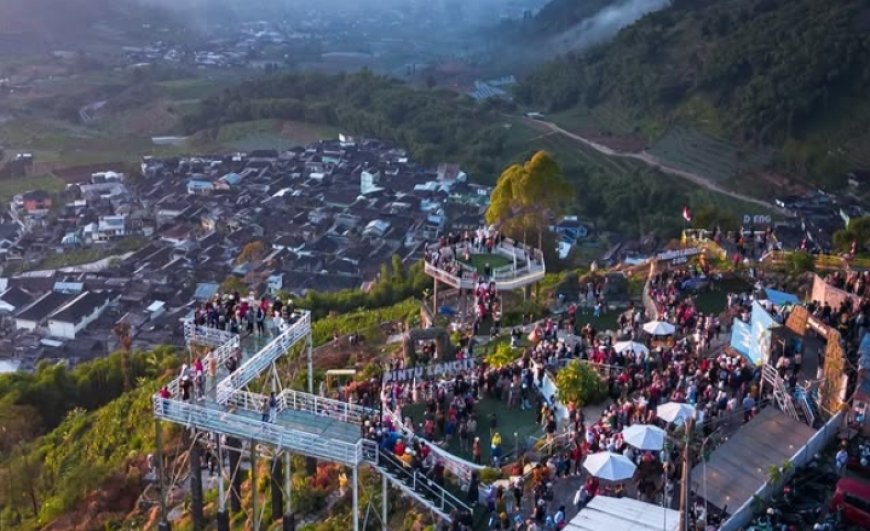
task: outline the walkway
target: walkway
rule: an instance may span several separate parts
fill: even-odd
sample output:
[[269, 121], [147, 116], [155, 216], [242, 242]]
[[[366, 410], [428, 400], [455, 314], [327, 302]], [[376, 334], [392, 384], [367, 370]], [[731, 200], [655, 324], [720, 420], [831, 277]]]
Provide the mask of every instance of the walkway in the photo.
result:
[[[380, 414], [377, 410], [288, 389], [275, 394], [276, 403], [269, 421], [263, 421], [263, 406], [269, 402], [269, 396], [248, 391], [247, 386], [259, 376], [268, 373], [273, 363], [297, 343], [311, 340], [310, 313], [301, 311], [287, 328], [274, 338], [249, 336], [242, 340], [236, 335], [223, 331], [186, 324], [185, 333], [188, 343], [213, 347], [208, 356], [215, 356], [219, 364], [217, 377], [209, 381], [201, 396], [186, 400], [181, 400], [181, 376], [169, 384], [170, 398], [153, 397], [153, 413], [157, 418], [202, 431], [219, 433], [243, 440], [252, 440], [297, 454], [355, 467], [364, 464], [371, 465], [391, 483], [448, 522], [454, 512], [468, 509], [467, 505], [448, 491], [417, 474], [396, 466], [391, 455], [381, 452], [377, 442], [361, 437], [361, 427], [364, 421]], [[242, 351], [242, 365], [230, 374], [226, 368], [226, 361]]]

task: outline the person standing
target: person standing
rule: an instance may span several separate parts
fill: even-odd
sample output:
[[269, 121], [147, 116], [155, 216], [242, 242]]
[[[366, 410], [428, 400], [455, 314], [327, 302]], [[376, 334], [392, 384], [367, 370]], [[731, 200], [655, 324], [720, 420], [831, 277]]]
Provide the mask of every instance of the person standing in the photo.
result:
[[481, 455], [480, 438], [475, 436], [472, 446], [472, 450], [473, 462], [478, 465], [481, 464]]
[[843, 476], [845, 472], [846, 466], [848, 462], [848, 453], [846, 445], [847, 444], [844, 440], [840, 449], [837, 453], [835, 457], [835, 463], [837, 472], [839, 476]]
[[500, 467], [501, 449], [502, 439], [501, 435], [497, 431], [492, 435], [491, 444], [491, 455], [492, 463], [494, 467]]
[[264, 397], [262, 401], [261, 408], [261, 422], [268, 422], [270, 415], [270, 407], [269, 398]]

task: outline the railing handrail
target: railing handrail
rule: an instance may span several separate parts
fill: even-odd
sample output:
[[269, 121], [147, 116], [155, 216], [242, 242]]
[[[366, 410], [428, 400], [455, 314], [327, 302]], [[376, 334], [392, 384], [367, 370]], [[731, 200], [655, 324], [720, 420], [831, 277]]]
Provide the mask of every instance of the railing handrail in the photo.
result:
[[280, 393], [280, 400], [282, 404], [282, 409], [301, 411], [312, 413], [318, 416], [325, 416], [339, 421], [358, 425], [362, 425], [365, 420], [376, 419], [379, 414], [377, 410], [363, 406], [290, 389], [286, 389]]
[[[378, 449], [378, 465], [382, 472], [392, 476], [402, 482], [403, 477], [407, 480], [411, 480], [412, 490], [422, 489], [434, 499], [428, 501], [447, 514], [451, 513], [455, 509], [463, 509], [470, 512], [471, 508], [456, 496], [427, 477], [405, 467], [403, 462], [388, 452]], [[388, 461], [393, 466], [389, 468], [383, 464]], [[439, 505], [435, 500], [441, 501]]]
[[437, 445], [408, 429], [404, 424], [403, 420], [393, 411], [385, 405], [383, 409], [384, 415], [388, 417], [396, 428], [409, 440], [417, 439], [426, 444], [430, 449], [434, 453], [443, 459], [446, 469], [457, 477], [466, 482], [470, 480], [472, 472], [479, 472], [486, 467], [470, 462], [443, 449]]
[[[497, 289], [504, 290], [509, 290], [518, 288], [541, 279], [545, 276], [545, 267], [537, 265], [526, 272], [518, 271], [521, 274], [512, 275], [506, 279], [495, 279]], [[437, 277], [439, 280], [455, 287], [460, 287], [464, 289], [472, 289], [476, 287], [476, 282], [475, 280], [457, 276], [426, 261], [424, 266], [424, 270], [427, 274]]]
[[243, 437], [249, 437], [256, 432], [258, 440], [282, 448], [286, 448], [305, 455], [350, 465], [360, 464], [359, 445], [292, 428], [276, 423], [264, 422], [228, 411], [209, 408], [195, 403], [163, 398], [156, 394], [153, 398], [153, 412], [156, 417], [184, 425], [194, 425], [205, 430]]
[[234, 391], [239, 390], [261, 374], [276, 360], [301, 339], [310, 333], [310, 312], [301, 312], [300, 318], [256, 353], [231, 374], [218, 383], [217, 390], [217, 399], [218, 403], [224, 403]]

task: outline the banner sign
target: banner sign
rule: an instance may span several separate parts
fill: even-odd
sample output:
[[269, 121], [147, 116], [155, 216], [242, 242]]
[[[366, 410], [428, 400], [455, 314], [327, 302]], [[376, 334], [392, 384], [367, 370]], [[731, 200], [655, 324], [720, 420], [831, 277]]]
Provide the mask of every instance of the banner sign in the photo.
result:
[[743, 224], [748, 225], [752, 224], [759, 225], [770, 224], [772, 220], [771, 215], [753, 215], [745, 214], [743, 217]]
[[384, 372], [383, 383], [396, 382], [403, 382], [410, 381], [414, 379], [421, 380], [430, 378], [443, 376], [448, 377], [475, 368], [477, 364], [475, 358], [467, 358], [465, 359], [410, 368]]
[[668, 251], [663, 252], [656, 255], [656, 260], [661, 261], [679, 259], [687, 258], [701, 253], [701, 249], [692, 247], [694, 248], [679, 249]]
[[770, 355], [772, 336], [772, 329], [780, 326], [766, 310], [756, 301], [752, 303], [750, 327], [751, 339], [749, 353], [749, 357], [754, 363], [759, 364], [768, 363]]
[[845, 291], [830, 285], [825, 282], [819, 275], [815, 275], [812, 290], [812, 300], [822, 303], [827, 303], [835, 310], [839, 309], [843, 302], [848, 300], [854, 309], [861, 305], [861, 298], [857, 295]]

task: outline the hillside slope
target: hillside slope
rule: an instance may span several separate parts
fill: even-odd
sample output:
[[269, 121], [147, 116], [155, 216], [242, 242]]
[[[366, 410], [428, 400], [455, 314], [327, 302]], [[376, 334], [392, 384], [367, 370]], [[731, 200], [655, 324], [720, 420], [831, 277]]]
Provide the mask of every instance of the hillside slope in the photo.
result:
[[740, 144], [786, 146], [779, 163], [821, 185], [842, 186], [846, 169], [869, 165], [870, 128], [870, 14], [870, 5], [861, 0], [674, 0], [670, 7], [648, 15], [620, 32], [613, 41], [581, 56], [569, 55], [542, 66], [517, 89], [519, 101], [554, 112], [572, 109], [619, 108], [626, 113], [635, 132], [646, 133], [652, 140], [672, 123], [683, 122]]
[[149, 34], [148, 25], [167, 24], [173, 19], [167, 9], [151, 5], [146, 5], [136, 0], [2, 0], [0, 7], [0, 55], [13, 57], [22, 52], [49, 52], [61, 49], [82, 50], [97, 45], [115, 44], [122, 40], [127, 43], [131, 38], [147, 39], [154, 36]]

